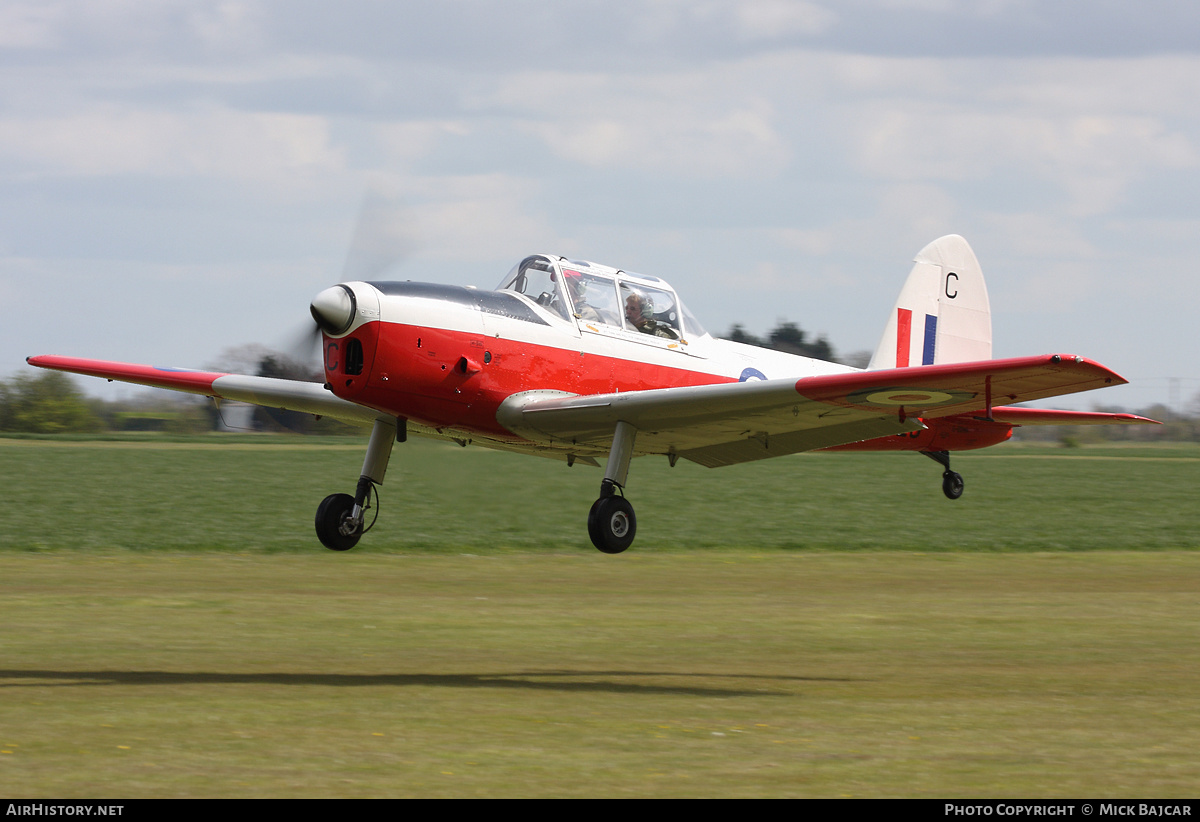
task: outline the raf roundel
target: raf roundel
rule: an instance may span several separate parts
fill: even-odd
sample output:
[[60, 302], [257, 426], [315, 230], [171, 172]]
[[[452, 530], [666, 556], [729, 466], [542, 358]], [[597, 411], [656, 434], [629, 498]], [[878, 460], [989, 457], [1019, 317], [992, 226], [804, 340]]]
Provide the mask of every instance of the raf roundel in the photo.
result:
[[845, 401], [854, 405], [887, 408], [902, 406], [934, 407], [959, 402], [973, 398], [974, 392], [949, 390], [951, 391], [934, 390], [910, 387], [898, 387], [883, 389], [871, 388], [848, 395]]

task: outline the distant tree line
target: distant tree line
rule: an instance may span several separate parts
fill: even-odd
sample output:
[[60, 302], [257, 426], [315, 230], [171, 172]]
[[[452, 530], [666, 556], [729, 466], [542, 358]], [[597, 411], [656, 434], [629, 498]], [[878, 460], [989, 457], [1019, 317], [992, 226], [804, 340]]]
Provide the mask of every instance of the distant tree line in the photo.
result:
[[746, 331], [743, 325], [735, 323], [724, 338], [736, 342], [775, 350], [806, 357], [828, 361], [837, 361], [833, 347], [823, 334], [814, 340], [809, 340], [807, 333], [796, 324], [785, 320], [780, 322], [764, 339]]
[[[331, 435], [355, 433], [361, 430], [329, 418], [317, 419], [311, 415], [255, 406], [240, 414], [234, 413], [228, 403], [220, 410], [209, 398], [151, 389], [140, 391], [129, 399], [111, 401], [87, 396], [67, 373], [45, 371], [35, 374], [21, 373], [0, 382], [0, 432], [44, 434], [155, 431], [176, 434], [193, 434], [224, 430], [241, 430]], [[278, 370], [261, 376], [284, 376]]]
[[133, 402], [111, 402], [85, 396], [69, 375], [59, 372], [47, 371], [36, 374], [19, 374], [0, 382], [0, 431], [42, 434], [77, 433], [93, 433], [107, 431], [159, 430], [175, 433], [197, 433], [215, 428], [211, 416], [198, 401], [184, 402], [168, 397], [145, 397]]
[[95, 413], [67, 375], [56, 372], [48, 372], [39, 375], [19, 374], [6, 381], [0, 381], [0, 431], [43, 433], [94, 432], [104, 429], [103, 422]]

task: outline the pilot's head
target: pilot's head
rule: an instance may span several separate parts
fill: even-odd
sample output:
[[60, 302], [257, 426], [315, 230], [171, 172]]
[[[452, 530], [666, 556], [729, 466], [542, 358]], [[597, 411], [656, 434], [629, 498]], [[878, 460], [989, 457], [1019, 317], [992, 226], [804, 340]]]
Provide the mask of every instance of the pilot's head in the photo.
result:
[[626, 318], [634, 325], [640, 327], [650, 320], [650, 315], [652, 312], [652, 307], [648, 299], [643, 295], [637, 292], [631, 292], [626, 299], [625, 308]]

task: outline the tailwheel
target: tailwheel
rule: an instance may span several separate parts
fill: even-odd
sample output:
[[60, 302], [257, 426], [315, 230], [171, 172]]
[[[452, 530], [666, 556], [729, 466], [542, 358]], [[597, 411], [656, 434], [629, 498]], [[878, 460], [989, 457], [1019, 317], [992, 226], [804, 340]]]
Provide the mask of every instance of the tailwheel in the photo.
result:
[[344, 551], [351, 549], [357, 544], [363, 532], [363, 524], [361, 516], [356, 521], [354, 517], [355, 498], [349, 494], [342, 493], [328, 495], [318, 507], [315, 519], [316, 532], [322, 544], [331, 550]]
[[947, 469], [943, 475], [942, 489], [944, 494], [948, 499], [955, 500], [962, 496], [964, 489], [964, 481], [962, 476], [958, 473]]
[[624, 497], [613, 495], [600, 497], [592, 506], [588, 516], [588, 531], [594, 545], [601, 551], [608, 554], [617, 554], [623, 552], [632, 544], [636, 531], [636, 520], [633, 507]]

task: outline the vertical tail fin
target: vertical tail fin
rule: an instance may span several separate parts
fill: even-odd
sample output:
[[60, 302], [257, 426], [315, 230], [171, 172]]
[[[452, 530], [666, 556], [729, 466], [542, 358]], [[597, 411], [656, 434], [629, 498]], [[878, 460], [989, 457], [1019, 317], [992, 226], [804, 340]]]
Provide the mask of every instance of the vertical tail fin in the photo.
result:
[[989, 302], [981, 268], [967, 241], [958, 235], [948, 235], [933, 241], [915, 256], [915, 263], [890, 315], [882, 337], [868, 368], [872, 370], [911, 366], [987, 360], [992, 358], [992, 339]]

